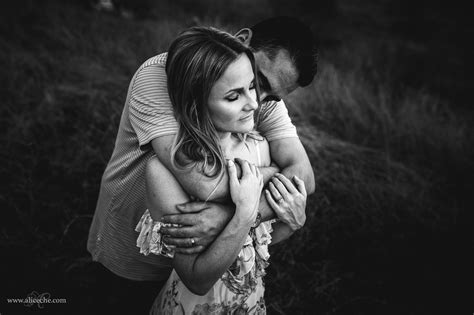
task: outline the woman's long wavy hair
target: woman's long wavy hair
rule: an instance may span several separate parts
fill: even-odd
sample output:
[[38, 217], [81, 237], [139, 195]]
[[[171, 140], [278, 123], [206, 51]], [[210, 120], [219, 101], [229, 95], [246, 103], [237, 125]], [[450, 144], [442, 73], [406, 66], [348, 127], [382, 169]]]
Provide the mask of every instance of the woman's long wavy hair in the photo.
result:
[[[214, 177], [222, 173], [225, 163], [223, 153], [219, 144], [219, 139], [208, 108], [209, 95], [213, 86], [229, 66], [233, 62], [244, 52], [249, 58], [255, 74], [255, 62], [250, 49], [246, 47], [237, 39], [228, 33], [209, 27], [192, 27], [179, 35], [172, 43], [168, 52], [166, 67], [168, 90], [175, 116], [179, 124], [179, 130], [171, 152], [172, 162], [174, 166], [179, 168], [192, 167], [197, 163], [201, 163], [201, 172], [209, 177]], [[257, 87], [257, 102], [259, 97]]]

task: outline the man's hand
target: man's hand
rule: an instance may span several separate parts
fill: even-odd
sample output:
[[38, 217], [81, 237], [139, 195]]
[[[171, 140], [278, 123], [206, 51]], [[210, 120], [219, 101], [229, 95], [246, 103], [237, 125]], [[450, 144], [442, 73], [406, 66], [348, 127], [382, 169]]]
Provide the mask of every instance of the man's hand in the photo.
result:
[[[160, 230], [164, 236], [164, 240], [166, 244], [176, 246], [175, 252], [186, 254], [193, 254], [200, 253], [209, 246], [222, 231], [233, 216], [235, 209], [235, 205], [226, 205], [217, 203], [197, 201], [175, 206], [182, 214], [165, 215], [161, 220], [164, 223], [169, 223], [181, 225], [180, 227], [164, 227]], [[189, 240], [195, 240], [192, 242]]]

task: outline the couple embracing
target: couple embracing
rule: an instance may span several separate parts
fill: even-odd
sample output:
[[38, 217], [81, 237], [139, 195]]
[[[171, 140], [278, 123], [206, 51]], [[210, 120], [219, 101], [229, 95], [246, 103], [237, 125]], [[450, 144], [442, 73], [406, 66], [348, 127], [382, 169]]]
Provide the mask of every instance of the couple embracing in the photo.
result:
[[316, 72], [316, 50], [311, 31], [295, 18], [278, 17], [263, 21], [248, 29], [243, 29], [234, 36], [211, 27], [194, 27], [184, 31], [173, 41], [167, 53], [150, 58], [138, 70], [131, 81], [113, 153], [102, 179], [98, 203], [89, 235], [88, 248], [93, 257], [116, 275], [127, 279], [139, 295], [135, 300], [135, 312], [151, 307], [151, 314], [265, 314], [264, 289], [263, 279], [269, 258], [268, 246], [284, 240], [305, 224], [306, 194], [314, 192], [314, 178], [309, 160], [281, 99], [298, 87], [309, 85]]

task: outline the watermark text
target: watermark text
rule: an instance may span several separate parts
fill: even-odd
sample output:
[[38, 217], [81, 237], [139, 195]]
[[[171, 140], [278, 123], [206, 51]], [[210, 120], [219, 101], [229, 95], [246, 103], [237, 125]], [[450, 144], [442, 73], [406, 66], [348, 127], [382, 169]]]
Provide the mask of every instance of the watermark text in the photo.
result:
[[36, 306], [42, 310], [46, 304], [66, 304], [67, 300], [64, 298], [51, 298], [51, 294], [47, 292], [41, 294], [35, 291], [28, 294], [26, 298], [6, 298], [8, 304], [22, 304], [26, 307], [31, 307]]

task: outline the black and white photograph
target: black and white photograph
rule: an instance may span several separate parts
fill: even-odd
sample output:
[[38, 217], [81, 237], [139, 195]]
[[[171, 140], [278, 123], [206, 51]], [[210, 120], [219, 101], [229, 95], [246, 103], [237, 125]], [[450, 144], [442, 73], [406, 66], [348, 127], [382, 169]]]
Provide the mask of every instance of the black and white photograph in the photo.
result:
[[473, 250], [474, 168], [473, 49], [474, 27], [470, 11], [455, 1], [397, 0], [43, 0], [15, 0], [0, 3], [0, 212], [0, 314], [161, 314], [390, 315], [474, 314]]

